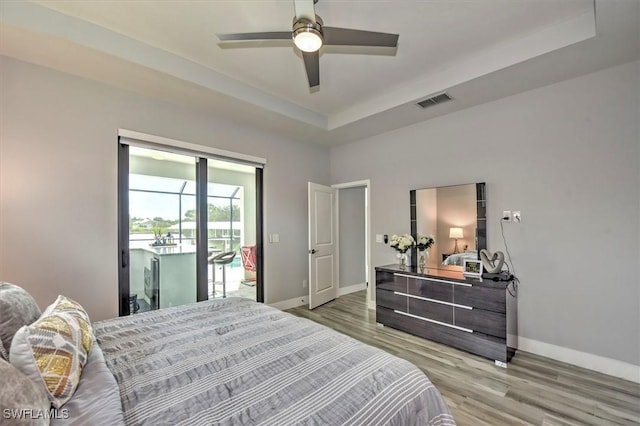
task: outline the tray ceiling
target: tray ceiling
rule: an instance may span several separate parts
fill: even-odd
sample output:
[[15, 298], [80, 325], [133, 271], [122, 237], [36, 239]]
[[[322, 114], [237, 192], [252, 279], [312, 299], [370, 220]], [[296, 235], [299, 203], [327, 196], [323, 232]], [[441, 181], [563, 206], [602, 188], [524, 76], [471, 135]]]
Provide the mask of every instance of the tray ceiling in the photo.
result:
[[[473, 105], [639, 57], [633, 41], [638, 41], [638, 4], [635, 0], [611, 2], [584, 0], [470, 0], [319, 1], [315, 9], [327, 25], [401, 34], [397, 49], [328, 47], [321, 50], [319, 90], [309, 90], [302, 58], [291, 42], [251, 42], [224, 46], [219, 43], [216, 33], [289, 30], [294, 12], [292, 0], [265, 1], [59, 1], [3, 2], [0, 17], [0, 50], [3, 54], [159, 98], [234, 117], [238, 121], [282, 131], [289, 136], [319, 143], [336, 144], [406, 125]], [[413, 104], [446, 90], [454, 100], [424, 111]], [[564, 58], [582, 50], [595, 56], [578, 67]], [[607, 44], [616, 42], [615, 52], [607, 51]]]

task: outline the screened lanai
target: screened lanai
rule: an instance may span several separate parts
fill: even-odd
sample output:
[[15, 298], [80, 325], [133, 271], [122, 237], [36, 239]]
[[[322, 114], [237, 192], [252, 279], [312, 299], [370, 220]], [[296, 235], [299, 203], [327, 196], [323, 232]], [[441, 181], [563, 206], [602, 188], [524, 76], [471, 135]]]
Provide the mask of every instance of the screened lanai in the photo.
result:
[[[130, 242], [142, 241], [151, 242], [155, 241], [157, 235], [166, 236], [170, 232], [176, 244], [195, 244], [196, 232], [195, 202], [196, 203], [195, 181], [165, 177], [131, 173], [129, 179], [130, 227]], [[208, 245], [211, 250], [224, 251], [239, 250], [242, 236], [241, 208], [240, 204], [242, 188], [238, 186], [215, 183], [207, 183], [207, 195], [209, 212], [208, 223]]]
[[[197, 227], [196, 206], [196, 158], [177, 154], [137, 147], [130, 147], [128, 185], [129, 203], [129, 246], [131, 259], [130, 288], [142, 310], [152, 309], [195, 301]], [[256, 297], [252, 273], [242, 266], [242, 247], [255, 245], [255, 168], [214, 160], [207, 160], [206, 200], [207, 222], [207, 256], [210, 260], [208, 269], [209, 298], [229, 296]], [[235, 257], [231, 262], [221, 265], [213, 261], [213, 256], [228, 252], [235, 252]], [[148, 292], [149, 285], [157, 290]]]

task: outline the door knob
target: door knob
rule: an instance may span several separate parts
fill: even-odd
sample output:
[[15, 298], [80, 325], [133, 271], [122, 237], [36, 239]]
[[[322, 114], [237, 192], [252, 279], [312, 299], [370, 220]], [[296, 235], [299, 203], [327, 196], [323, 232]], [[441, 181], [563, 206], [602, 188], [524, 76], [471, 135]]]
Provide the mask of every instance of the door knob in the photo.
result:
[[318, 250], [312, 249], [308, 252], [311, 254], [315, 254], [317, 251]]

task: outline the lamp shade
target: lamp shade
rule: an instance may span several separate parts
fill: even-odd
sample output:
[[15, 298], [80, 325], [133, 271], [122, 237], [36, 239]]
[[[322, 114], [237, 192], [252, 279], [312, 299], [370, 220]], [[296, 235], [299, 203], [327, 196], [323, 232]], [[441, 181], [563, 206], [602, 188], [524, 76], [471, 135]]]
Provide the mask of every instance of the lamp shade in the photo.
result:
[[463, 238], [463, 229], [458, 227], [451, 227], [450, 230], [449, 234], [449, 238], [454, 238], [456, 239]]

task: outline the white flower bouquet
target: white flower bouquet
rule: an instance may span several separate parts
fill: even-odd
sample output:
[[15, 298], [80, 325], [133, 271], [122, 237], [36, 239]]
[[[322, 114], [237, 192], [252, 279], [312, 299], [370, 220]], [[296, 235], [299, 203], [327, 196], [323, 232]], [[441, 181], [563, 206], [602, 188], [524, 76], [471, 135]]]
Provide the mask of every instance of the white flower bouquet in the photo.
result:
[[404, 234], [400, 236], [396, 235], [392, 235], [390, 242], [390, 246], [400, 253], [404, 254], [409, 249], [414, 246], [415, 242], [414, 238], [408, 234]]
[[416, 237], [416, 242], [415, 244], [419, 251], [423, 251], [430, 248], [435, 242], [434, 236], [430, 235], [423, 235], [418, 233]]

